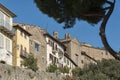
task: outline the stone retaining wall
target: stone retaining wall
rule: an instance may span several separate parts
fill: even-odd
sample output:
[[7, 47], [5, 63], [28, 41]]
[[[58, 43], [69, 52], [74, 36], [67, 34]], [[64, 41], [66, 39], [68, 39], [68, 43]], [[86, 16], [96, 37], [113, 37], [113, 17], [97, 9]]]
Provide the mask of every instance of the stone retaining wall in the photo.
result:
[[62, 80], [62, 75], [61, 75], [58, 73], [49, 73], [41, 71], [33, 72], [32, 70], [24, 69], [17, 67], [10, 66], [6, 64], [1, 64], [0, 62], [0, 80]]

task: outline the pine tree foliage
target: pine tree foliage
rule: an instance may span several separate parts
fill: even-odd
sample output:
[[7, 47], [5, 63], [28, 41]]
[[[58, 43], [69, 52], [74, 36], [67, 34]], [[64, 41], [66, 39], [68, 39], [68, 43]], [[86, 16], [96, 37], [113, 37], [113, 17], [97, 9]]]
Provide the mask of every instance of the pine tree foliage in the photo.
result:
[[37, 6], [40, 10], [41, 11], [45, 14], [46, 14], [50, 17], [54, 18], [58, 23], [65, 23], [65, 24], [64, 28], [68, 28], [73, 26], [75, 24], [76, 20], [84, 20], [91, 24], [96, 24], [104, 17], [105, 13], [104, 7], [103, 6], [107, 0], [34, 0], [37, 5]]

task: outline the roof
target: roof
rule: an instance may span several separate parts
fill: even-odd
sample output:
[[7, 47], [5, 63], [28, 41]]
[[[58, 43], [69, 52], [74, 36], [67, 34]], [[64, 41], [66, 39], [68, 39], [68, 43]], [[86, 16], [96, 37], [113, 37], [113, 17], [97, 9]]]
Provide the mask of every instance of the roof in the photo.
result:
[[71, 59], [67, 53], [65, 53], [64, 56], [66, 56], [77, 68], [78, 65]]
[[97, 63], [97, 60], [96, 60], [87, 54], [83, 51], [81, 54], [84, 55], [92, 60]]
[[13, 17], [16, 17], [16, 15], [12, 12], [9, 10], [4, 6], [0, 3], [0, 8], [2, 9], [8, 14]]
[[66, 39], [68, 40], [64, 39], [59, 40], [63, 43], [70, 42], [72, 40], [70, 39]]
[[61, 42], [57, 39], [52, 36], [48, 33], [45, 33], [43, 34], [49, 37], [55, 41], [60, 45], [65, 48], [67, 47]]
[[12, 27], [17, 28], [23, 31], [30, 36], [32, 35], [32, 34], [28, 32], [28, 31], [24, 29], [20, 26], [18, 25], [16, 25]]

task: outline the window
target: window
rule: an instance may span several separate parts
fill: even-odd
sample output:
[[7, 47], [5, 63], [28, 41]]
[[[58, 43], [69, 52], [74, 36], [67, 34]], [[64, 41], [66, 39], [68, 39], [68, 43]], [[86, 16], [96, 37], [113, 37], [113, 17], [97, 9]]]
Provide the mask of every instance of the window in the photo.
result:
[[39, 44], [35, 43], [35, 49], [38, 53], [39, 49]]
[[6, 16], [5, 19], [5, 27], [10, 30], [11, 25], [10, 24], [10, 17]]
[[5, 17], [4, 15], [1, 11], [0, 13], [0, 25], [5, 27], [6, 28], [10, 30], [11, 28], [10, 21], [10, 17], [6, 15]]
[[50, 40], [48, 40], [48, 44], [50, 44]]
[[108, 52], [106, 52], [106, 55], [108, 55]]
[[66, 64], [66, 58], [64, 56], [64, 61]]
[[23, 46], [21, 44], [21, 50], [20, 50], [22, 54], [23, 50]]
[[27, 36], [28, 35], [24, 34], [24, 37], [27, 38]]
[[55, 46], [55, 50], [57, 50], [57, 43]]
[[0, 11], [0, 25], [4, 26], [4, 16]]
[[30, 42], [30, 45], [32, 45], [32, 40], [28, 41]]
[[21, 36], [23, 36], [23, 32], [21, 30]]
[[10, 51], [10, 40], [6, 39], [6, 50]]
[[75, 62], [78, 66], [78, 56], [79, 55], [75, 54]]
[[69, 66], [69, 60], [67, 58], [67, 63]]
[[53, 62], [53, 57], [50, 53], [49, 56], [49, 60], [51, 61], [52, 60]]
[[44, 63], [44, 57], [42, 55], [42, 63]]
[[82, 59], [81, 61], [82, 65], [84, 62]]
[[3, 46], [4, 44], [4, 39], [2, 35], [0, 35], [0, 47], [5, 47]]
[[24, 49], [24, 50], [26, 54], [26, 46]]
[[52, 44], [53, 51], [55, 49], [54, 45], [54, 41]]

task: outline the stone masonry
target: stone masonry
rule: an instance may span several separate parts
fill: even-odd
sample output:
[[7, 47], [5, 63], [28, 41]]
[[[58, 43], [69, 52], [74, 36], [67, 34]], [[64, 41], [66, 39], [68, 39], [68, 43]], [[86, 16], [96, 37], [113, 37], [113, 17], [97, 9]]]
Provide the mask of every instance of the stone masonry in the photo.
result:
[[62, 80], [62, 78], [63, 76], [58, 73], [47, 73], [43, 71], [32, 72], [34, 71], [27, 69], [25, 69], [21, 68], [12, 66], [5, 64], [1, 64], [0, 62], [0, 80]]

